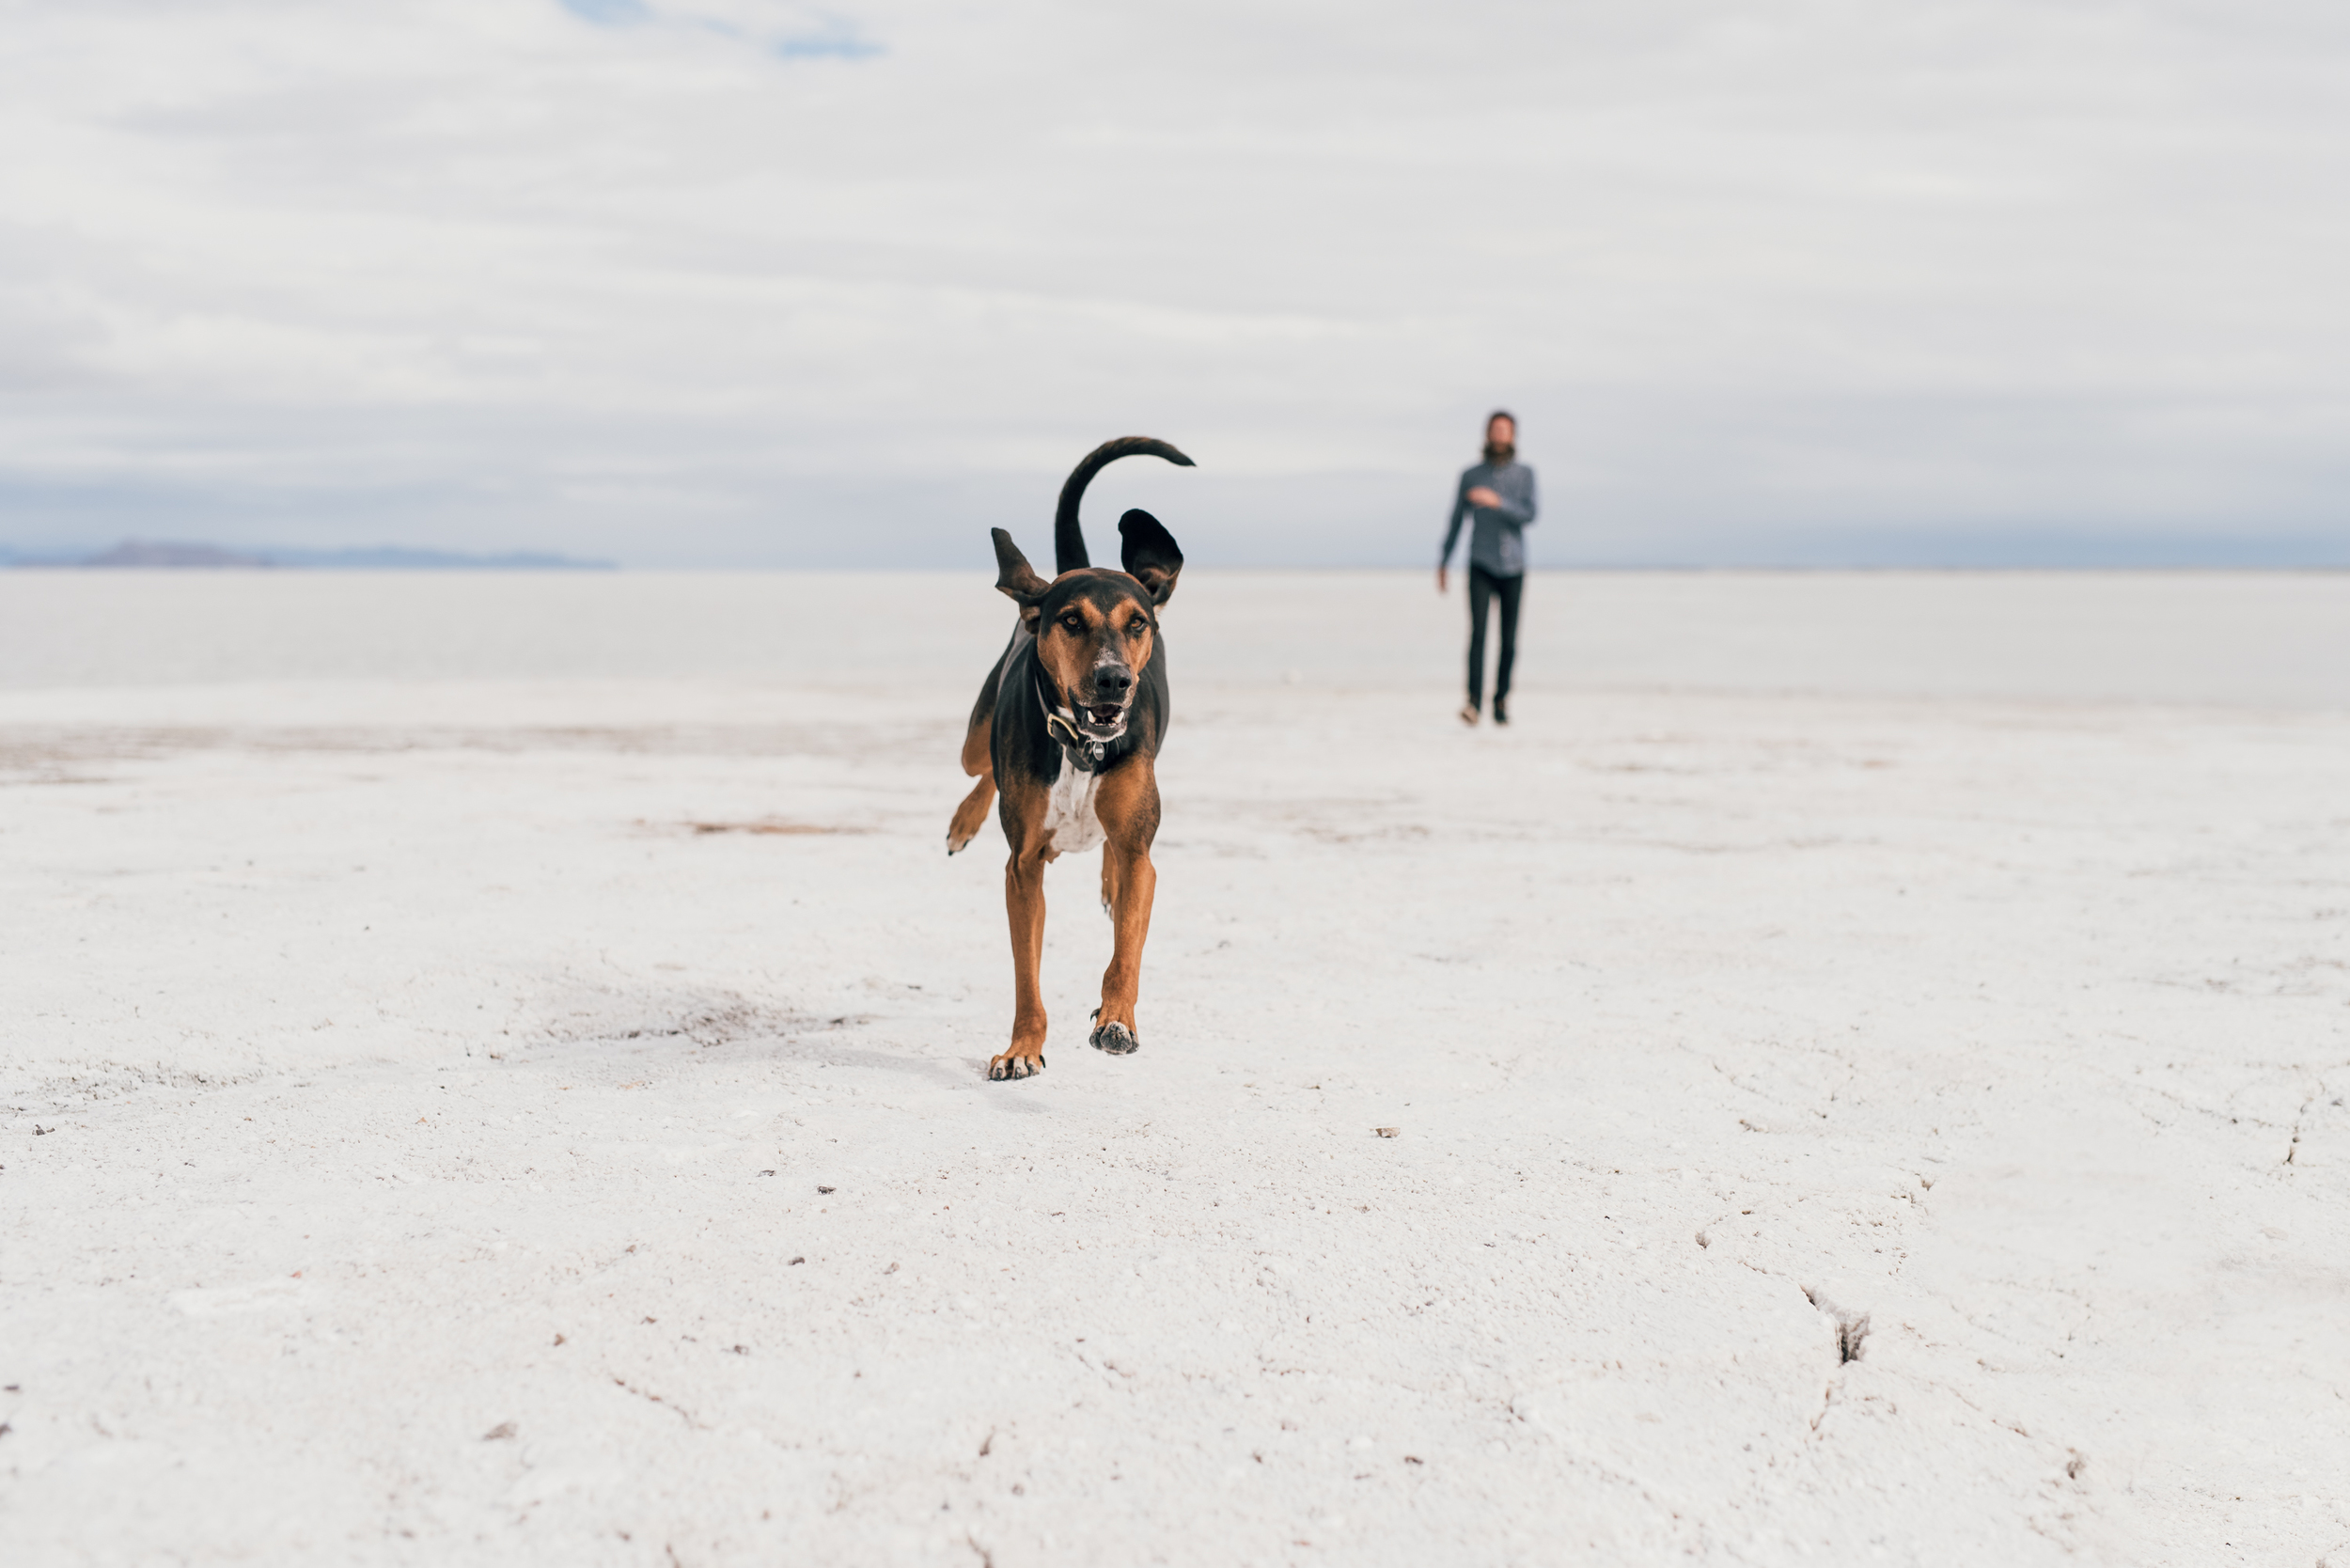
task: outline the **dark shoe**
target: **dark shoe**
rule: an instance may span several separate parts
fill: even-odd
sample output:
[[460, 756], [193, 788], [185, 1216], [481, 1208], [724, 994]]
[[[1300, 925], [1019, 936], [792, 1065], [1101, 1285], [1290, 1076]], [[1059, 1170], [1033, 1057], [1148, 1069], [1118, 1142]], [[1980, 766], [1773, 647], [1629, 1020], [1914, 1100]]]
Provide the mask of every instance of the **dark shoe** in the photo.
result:
[[1510, 722], [1506, 710], [1506, 698], [1498, 696], [1493, 701], [1493, 720], [1498, 726], [1505, 726]]

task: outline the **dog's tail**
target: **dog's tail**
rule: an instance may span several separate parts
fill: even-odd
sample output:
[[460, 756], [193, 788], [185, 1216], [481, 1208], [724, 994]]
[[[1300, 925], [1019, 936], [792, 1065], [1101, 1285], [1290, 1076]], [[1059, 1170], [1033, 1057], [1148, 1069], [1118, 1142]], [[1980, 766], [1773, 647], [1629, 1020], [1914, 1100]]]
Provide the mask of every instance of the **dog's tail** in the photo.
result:
[[1080, 462], [1068, 478], [1060, 494], [1055, 522], [1056, 574], [1089, 566], [1089, 560], [1079, 522], [1079, 504], [1087, 486], [1099, 470], [1118, 459], [1132, 455], [1153, 455], [1180, 466], [1194, 466], [1193, 461], [1171, 445], [1154, 438], [1133, 436], [1106, 441]]

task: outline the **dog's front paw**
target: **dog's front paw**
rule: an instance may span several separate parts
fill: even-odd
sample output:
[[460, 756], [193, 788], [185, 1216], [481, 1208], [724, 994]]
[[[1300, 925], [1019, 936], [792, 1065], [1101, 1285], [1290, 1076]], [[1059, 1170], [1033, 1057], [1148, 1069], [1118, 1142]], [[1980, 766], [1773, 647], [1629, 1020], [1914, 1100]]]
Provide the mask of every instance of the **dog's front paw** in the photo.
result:
[[1009, 1053], [992, 1058], [988, 1076], [991, 1081], [1002, 1081], [1030, 1077], [1041, 1074], [1047, 1064], [1041, 1051], [1032, 1056]]
[[1131, 1054], [1139, 1048], [1139, 1041], [1136, 1034], [1124, 1025], [1114, 1020], [1095, 1027], [1090, 1036], [1090, 1043], [1095, 1048], [1109, 1054]]

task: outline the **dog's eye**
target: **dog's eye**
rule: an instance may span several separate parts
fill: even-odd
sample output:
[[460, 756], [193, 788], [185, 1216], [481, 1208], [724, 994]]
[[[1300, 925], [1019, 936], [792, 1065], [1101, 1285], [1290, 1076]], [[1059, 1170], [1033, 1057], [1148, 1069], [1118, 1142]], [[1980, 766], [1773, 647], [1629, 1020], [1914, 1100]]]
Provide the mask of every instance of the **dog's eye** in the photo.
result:
[[1073, 631], [1083, 631], [1083, 619], [1073, 614], [1066, 614], [1061, 619], [1061, 623], [1067, 628]]

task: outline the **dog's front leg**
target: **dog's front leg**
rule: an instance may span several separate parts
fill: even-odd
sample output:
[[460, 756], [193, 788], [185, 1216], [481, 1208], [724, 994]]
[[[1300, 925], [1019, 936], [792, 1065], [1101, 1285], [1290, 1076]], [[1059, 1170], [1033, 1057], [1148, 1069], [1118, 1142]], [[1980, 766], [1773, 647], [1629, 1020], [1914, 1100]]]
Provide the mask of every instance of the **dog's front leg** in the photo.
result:
[[1046, 1064], [1042, 1051], [1047, 1035], [1047, 1020], [1041, 995], [1041, 954], [1046, 910], [1043, 887], [1045, 857], [1041, 844], [1016, 843], [1006, 868], [1006, 900], [1013, 958], [1015, 991], [1015, 1015], [1010, 1050], [992, 1058], [988, 1076], [995, 1080], [1023, 1078], [1042, 1072]]
[[1089, 1043], [1110, 1054], [1129, 1054], [1139, 1047], [1139, 1031], [1136, 1014], [1142, 953], [1148, 933], [1155, 887], [1155, 870], [1149, 855], [1159, 819], [1159, 799], [1149, 758], [1137, 756], [1104, 778], [1095, 805], [1105, 832], [1104, 881], [1115, 930], [1113, 958], [1104, 977], [1102, 997]]

